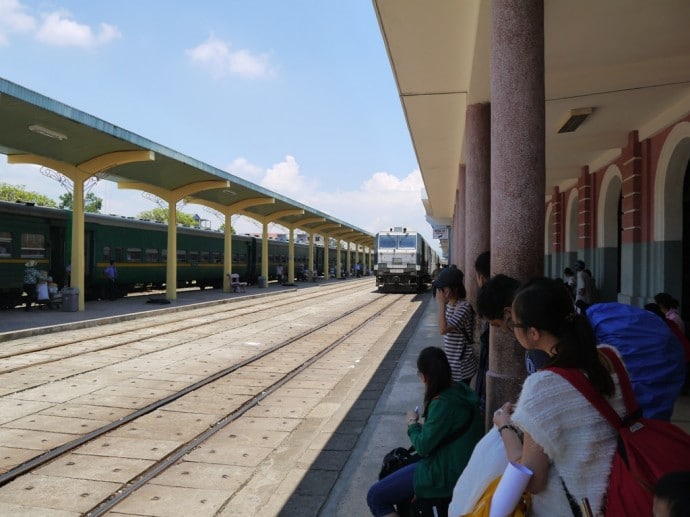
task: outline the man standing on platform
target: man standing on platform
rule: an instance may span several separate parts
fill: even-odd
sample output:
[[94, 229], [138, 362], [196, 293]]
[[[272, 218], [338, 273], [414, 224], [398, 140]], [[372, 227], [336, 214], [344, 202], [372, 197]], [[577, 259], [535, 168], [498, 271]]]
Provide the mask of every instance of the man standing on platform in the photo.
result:
[[116, 282], [117, 278], [117, 270], [114, 264], [114, 260], [110, 260], [109, 266], [105, 268], [104, 272], [106, 277], [106, 289], [108, 298], [111, 302], [115, 299], [117, 290]]

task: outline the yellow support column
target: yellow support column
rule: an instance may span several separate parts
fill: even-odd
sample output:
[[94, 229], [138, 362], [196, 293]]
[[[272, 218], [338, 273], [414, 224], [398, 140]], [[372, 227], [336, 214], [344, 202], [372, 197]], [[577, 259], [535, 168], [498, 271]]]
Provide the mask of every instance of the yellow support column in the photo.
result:
[[261, 274], [264, 278], [265, 283], [264, 287], [268, 287], [268, 273], [269, 275], [268, 266], [268, 224], [265, 220], [263, 223], [262, 242], [262, 251], [261, 270]]
[[338, 239], [336, 239], [336, 267], [335, 276], [338, 280], [339, 279], [343, 276], [341, 274], [342, 266], [341, 245], [341, 241]]
[[176, 300], [177, 278], [177, 227], [176, 204], [173, 200], [168, 200], [168, 220], [167, 243], [166, 283], [166, 298], [169, 300]]
[[223, 272], [224, 270], [223, 279], [223, 292], [227, 293], [231, 290], [229, 274], [232, 274], [232, 239], [231, 216], [230, 212], [226, 212], [225, 215], [224, 244], [224, 251]]
[[289, 242], [288, 265], [288, 280], [287, 284], [292, 285], [294, 284], [295, 276], [295, 263], [294, 240], [294, 228], [290, 226], [289, 231]]
[[347, 274], [349, 275], [352, 269], [351, 260], [351, 242], [348, 241], [347, 244], [346, 266], [347, 270]]
[[84, 226], [84, 187], [83, 180], [75, 178], [73, 181], [73, 202], [72, 225], [71, 273], [71, 285], [79, 290], [78, 297], [78, 311], [85, 311], [85, 268], [84, 259], [85, 255]]
[[314, 241], [315, 235], [313, 232], [309, 234], [309, 247], [308, 268], [311, 275], [315, 275], [314, 264]]
[[329, 263], [330, 259], [329, 254], [329, 236], [323, 233], [324, 247], [324, 278], [329, 281], [330, 276], [330, 272]]

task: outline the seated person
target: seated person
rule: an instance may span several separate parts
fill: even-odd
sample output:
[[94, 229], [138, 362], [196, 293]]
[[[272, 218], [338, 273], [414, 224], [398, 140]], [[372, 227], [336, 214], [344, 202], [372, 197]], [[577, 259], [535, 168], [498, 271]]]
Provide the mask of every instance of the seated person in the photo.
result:
[[374, 517], [397, 516], [395, 505], [416, 499], [427, 499], [450, 498], [457, 480], [468, 461], [476, 444], [483, 434], [483, 426], [479, 413], [477, 396], [465, 383], [452, 381], [451, 369], [445, 353], [438, 347], [428, 347], [420, 352], [417, 362], [418, 373], [425, 386], [423, 418], [425, 423], [419, 423], [420, 415], [413, 411], [407, 413], [408, 435], [413, 445], [421, 457], [420, 461], [403, 467], [377, 482], [368, 491], [367, 502]]

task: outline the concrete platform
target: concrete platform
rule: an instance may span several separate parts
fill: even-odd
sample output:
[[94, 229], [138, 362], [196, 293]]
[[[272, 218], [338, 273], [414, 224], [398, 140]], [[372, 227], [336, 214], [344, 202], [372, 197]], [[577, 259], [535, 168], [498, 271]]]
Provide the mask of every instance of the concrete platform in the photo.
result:
[[166, 294], [161, 291], [131, 294], [113, 301], [105, 300], [85, 301], [85, 311], [66, 312], [58, 309], [40, 308], [34, 305], [29, 312], [22, 307], [0, 311], [0, 342], [30, 335], [40, 335], [62, 330], [81, 328], [94, 324], [96, 320], [105, 318], [113, 322], [137, 318], [154, 311], [167, 310], [181, 310], [190, 305], [204, 303], [218, 303], [219, 301], [240, 298], [266, 296], [283, 291], [318, 287], [327, 284], [370, 280], [374, 287], [374, 276], [362, 279], [328, 280], [321, 279], [316, 282], [298, 282], [293, 285], [280, 285], [274, 282], [263, 288], [256, 286], [247, 286], [245, 292], [235, 292], [225, 293], [220, 289], [201, 289], [190, 288], [177, 291], [177, 298], [168, 304], [148, 303], [150, 299], [163, 300]]

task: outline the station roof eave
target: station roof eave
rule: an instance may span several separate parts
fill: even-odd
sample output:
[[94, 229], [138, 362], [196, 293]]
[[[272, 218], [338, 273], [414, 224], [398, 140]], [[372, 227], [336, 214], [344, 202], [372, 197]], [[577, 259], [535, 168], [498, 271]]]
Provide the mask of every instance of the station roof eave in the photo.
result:
[[[564, 191], [576, 182], [585, 166], [594, 172], [619, 157], [632, 131], [638, 131], [640, 141], [657, 133], [690, 113], [690, 41], [686, 23], [690, 16], [690, 2], [634, 0], [579, 0], [550, 0], [544, 3], [546, 194], [550, 195], [555, 186]], [[491, 102], [490, 66], [491, 42], [491, 0], [475, 0], [440, 2], [420, 2], [416, 0], [372, 0], [428, 197], [427, 215], [436, 221], [452, 220], [459, 164], [464, 163], [466, 109], [473, 104]], [[590, 108], [595, 110], [575, 132], [558, 133], [571, 109]]]
[[355, 233], [373, 239], [372, 234], [329, 215], [166, 147], [88, 114], [37, 93], [0, 77], [0, 153], [10, 156], [30, 154], [76, 166], [100, 156], [126, 151], [153, 151], [156, 159], [149, 161], [118, 164], [106, 170], [101, 178], [117, 183], [141, 183], [144, 191], [148, 185], [171, 192], [188, 184], [214, 180], [229, 181], [229, 186], [201, 191], [194, 194], [194, 202], [229, 206], [246, 199], [273, 198], [275, 202], [253, 205], [242, 210], [244, 214], [262, 220], [274, 213], [283, 213], [287, 210], [303, 210], [274, 222], [298, 226], [300, 219], [317, 218], [352, 229]]

